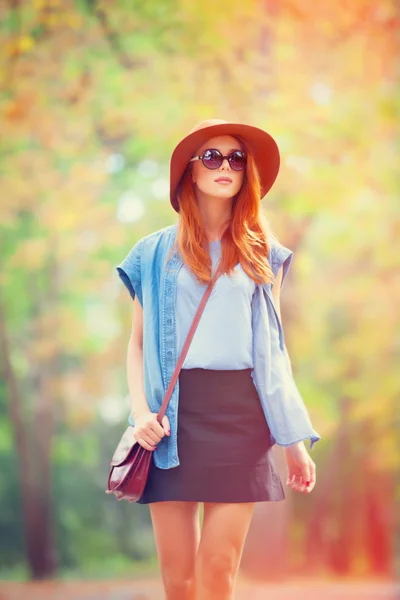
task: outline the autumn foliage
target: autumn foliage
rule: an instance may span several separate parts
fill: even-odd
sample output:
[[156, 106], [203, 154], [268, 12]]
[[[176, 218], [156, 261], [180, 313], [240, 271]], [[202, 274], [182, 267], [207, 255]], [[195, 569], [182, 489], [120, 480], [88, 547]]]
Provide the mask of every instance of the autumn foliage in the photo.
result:
[[173, 145], [197, 122], [206, 118], [235, 119], [268, 128], [277, 138], [283, 156], [280, 176], [262, 204], [281, 240], [294, 251], [293, 267], [282, 294], [282, 314], [296, 378], [322, 440], [316, 452], [317, 486], [310, 497], [290, 496], [274, 517], [280, 524], [272, 546], [263, 543], [259, 532], [271, 530], [271, 516], [266, 509], [259, 527], [251, 529], [242, 565], [248, 574], [267, 578], [266, 563], [281, 573], [388, 575], [393, 572], [395, 473], [400, 463], [395, 436], [400, 384], [398, 373], [399, 240], [398, 197], [398, 71], [399, 9], [395, 0], [311, 3], [304, 0], [220, 1], [212, 6], [183, 0], [115, 1], [30, 0], [0, 3], [0, 170], [0, 333], [1, 355], [0, 404], [0, 561], [8, 577], [20, 573], [41, 579], [68, 570], [79, 573], [128, 572], [133, 563], [155, 561], [148, 512], [115, 505], [103, 494], [109, 458], [128, 414], [125, 362], [131, 305], [113, 269], [140, 237], [175, 221], [176, 216], [168, 201], [168, 162]]

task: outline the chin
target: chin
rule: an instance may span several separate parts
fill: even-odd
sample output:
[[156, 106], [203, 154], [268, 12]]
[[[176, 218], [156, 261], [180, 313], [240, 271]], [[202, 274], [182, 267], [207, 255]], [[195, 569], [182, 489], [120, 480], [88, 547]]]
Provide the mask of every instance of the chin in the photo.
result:
[[213, 195], [217, 196], [215, 197], [228, 198], [232, 198], [237, 192], [231, 189], [219, 189], [217, 193], [215, 193], [215, 189]]
[[221, 194], [213, 196], [218, 199], [225, 200], [233, 199], [234, 196], [231, 194]]

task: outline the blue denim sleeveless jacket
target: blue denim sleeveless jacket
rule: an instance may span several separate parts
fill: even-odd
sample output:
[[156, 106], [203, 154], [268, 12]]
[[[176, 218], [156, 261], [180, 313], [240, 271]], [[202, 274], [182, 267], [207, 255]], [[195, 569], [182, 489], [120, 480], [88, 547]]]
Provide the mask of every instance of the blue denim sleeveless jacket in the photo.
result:
[[[177, 227], [176, 223], [141, 238], [116, 268], [119, 275], [134, 300], [136, 294], [143, 308], [143, 353], [144, 389], [147, 402], [152, 412], [158, 412], [178, 359], [176, 339], [176, 278], [183, 261], [178, 251], [173, 254], [165, 266], [165, 261], [176, 238]], [[306, 407], [293, 378], [282, 326], [275, 307], [270, 284], [256, 285], [253, 309], [253, 363], [252, 376], [271, 434], [270, 443], [287, 446], [302, 440], [310, 439], [310, 450], [321, 437], [313, 428]], [[177, 447], [177, 420], [179, 393], [179, 377], [165, 411], [171, 426], [171, 435], [162, 438], [153, 454], [156, 467], [167, 469], [180, 465]], [[269, 262], [275, 275], [283, 264], [283, 283], [292, 260], [292, 251], [285, 247], [275, 238], [271, 236]], [[133, 417], [129, 414], [129, 424], [134, 425]]]

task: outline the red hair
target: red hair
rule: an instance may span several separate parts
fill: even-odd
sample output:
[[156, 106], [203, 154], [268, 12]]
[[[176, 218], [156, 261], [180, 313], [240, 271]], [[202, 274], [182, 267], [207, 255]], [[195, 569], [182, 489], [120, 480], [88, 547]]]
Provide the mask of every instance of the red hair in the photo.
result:
[[[259, 174], [252, 153], [242, 138], [238, 138], [247, 154], [247, 164], [241, 189], [232, 201], [232, 214], [230, 219], [222, 225], [226, 226], [221, 239], [221, 261], [222, 273], [230, 274], [239, 261], [245, 273], [258, 284], [274, 282], [274, 276], [268, 260], [269, 247], [267, 237], [267, 233], [270, 229], [268, 222], [261, 209], [261, 194]], [[177, 247], [184, 262], [204, 285], [211, 280], [211, 259], [208, 252], [208, 242], [198, 206], [190, 171], [192, 163], [188, 163], [177, 190], [177, 198], [180, 206], [177, 234], [175, 242], [166, 261]]]

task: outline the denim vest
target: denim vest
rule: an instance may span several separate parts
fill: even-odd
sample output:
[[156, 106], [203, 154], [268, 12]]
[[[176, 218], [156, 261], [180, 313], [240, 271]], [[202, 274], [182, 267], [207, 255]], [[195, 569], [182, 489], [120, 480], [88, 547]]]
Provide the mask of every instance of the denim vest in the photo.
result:
[[[143, 365], [145, 397], [152, 413], [159, 411], [178, 359], [176, 337], [176, 283], [178, 271], [183, 264], [180, 254], [176, 251], [165, 266], [166, 258], [176, 238], [177, 227], [176, 223], [141, 238], [116, 268], [119, 275], [134, 300], [136, 294], [143, 308]], [[256, 284], [253, 301], [253, 363], [252, 376], [270, 432], [270, 445], [288, 446], [302, 440], [310, 438], [310, 450], [321, 437], [313, 428], [305, 405], [294, 380], [284, 339], [284, 332], [273, 301], [271, 283], [262, 285]], [[179, 382], [178, 378], [166, 409], [171, 428], [171, 435], [162, 437], [153, 454], [156, 467], [167, 469], [180, 465], [177, 447], [177, 422], [179, 391]], [[292, 262], [292, 252], [273, 237], [269, 237], [270, 250], [269, 261], [275, 275], [283, 264], [283, 281]], [[130, 413], [128, 421], [134, 426], [133, 418]]]

